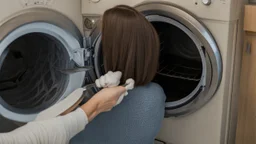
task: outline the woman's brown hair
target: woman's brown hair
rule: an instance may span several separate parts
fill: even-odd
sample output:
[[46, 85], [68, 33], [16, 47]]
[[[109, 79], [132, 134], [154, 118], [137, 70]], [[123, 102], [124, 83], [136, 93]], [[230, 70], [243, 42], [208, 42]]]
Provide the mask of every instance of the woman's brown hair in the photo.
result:
[[120, 71], [123, 73], [121, 83], [124, 83], [127, 78], [134, 78], [136, 86], [144, 85], [152, 81], [156, 73], [158, 65], [159, 51], [159, 47], [160, 47], [158, 35], [154, 28], [148, 20], [140, 13], [133, 8], [128, 6], [123, 5], [119, 5], [106, 11], [103, 16], [102, 44], [102, 50], [104, 58], [104, 66], [106, 71]]

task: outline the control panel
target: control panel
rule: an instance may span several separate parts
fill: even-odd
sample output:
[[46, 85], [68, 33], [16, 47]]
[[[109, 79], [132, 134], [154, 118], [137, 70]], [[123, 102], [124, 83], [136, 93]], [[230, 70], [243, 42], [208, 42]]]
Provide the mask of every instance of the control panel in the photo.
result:
[[20, 0], [22, 5], [25, 7], [30, 6], [38, 6], [36, 5], [43, 6], [47, 6], [52, 4], [54, 0]]
[[241, 11], [242, 1], [243, 0], [82, 0], [82, 14], [85, 16], [90, 16], [101, 15], [108, 9], [120, 4], [124, 5], [128, 5], [133, 7], [139, 4], [152, 1], [162, 3], [168, 3], [176, 5], [183, 8], [191, 13], [192, 13], [198, 17], [204, 19], [208, 19], [226, 21], [230, 21], [237, 20], [239, 17], [239, 11]]

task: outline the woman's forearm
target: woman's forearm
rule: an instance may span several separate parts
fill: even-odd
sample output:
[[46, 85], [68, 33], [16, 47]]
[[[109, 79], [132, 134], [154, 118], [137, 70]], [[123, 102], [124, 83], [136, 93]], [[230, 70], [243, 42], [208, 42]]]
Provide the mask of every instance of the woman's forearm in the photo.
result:
[[22, 143], [31, 144], [39, 144], [41, 143], [46, 144], [59, 143], [63, 144], [68, 143], [71, 138], [83, 130], [88, 122], [88, 120], [83, 110], [79, 108], [75, 111], [68, 114], [67, 115], [54, 118], [47, 120], [31, 122], [26, 125], [15, 130], [9, 133], [0, 134], [0, 143], [7, 143], [18, 144]]
[[102, 108], [98, 108], [103, 106], [102, 101], [99, 97], [103, 97], [102, 96], [101, 94], [100, 96], [91, 98], [89, 101], [76, 110], [68, 114], [54, 118], [49, 119], [47, 120], [37, 121], [31, 122], [26, 125], [11, 132], [10, 133], [0, 134], [0, 143], [6, 143], [17, 144], [21, 143], [32, 144], [37, 144], [41, 143], [45, 144], [60, 143], [64, 143], [62, 144], [68, 143], [71, 138], [83, 130], [88, 122], [94, 119], [97, 115], [103, 111]]
[[98, 108], [99, 102], [99, 100], [94, 98], [91, 98], [89, 101], [80, 107], [85, 113], [87, 116], [89, 121], [92, 121], [100, 112]]

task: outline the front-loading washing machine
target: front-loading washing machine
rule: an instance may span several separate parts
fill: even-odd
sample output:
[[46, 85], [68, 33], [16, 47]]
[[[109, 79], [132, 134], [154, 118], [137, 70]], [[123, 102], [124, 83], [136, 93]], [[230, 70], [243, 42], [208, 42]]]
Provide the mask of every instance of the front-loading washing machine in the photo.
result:
[[82, 11], [84, 23], [84, 32], [89, 33], [88, 40], [91, 44], [91, 48], [94, 58], [94, 66], [98, 77], [101, 73], [102, 63], [100, 52], [101, 47], [100, 26], [93, 26], [96, 20], [100, 24], [102, 14], [108, 9], [117, 5], [124, 4], [134, 7], [143, 14], [155, 28], [160, 38], [161, 48], [159, 64], [159, 69], [154, 81], [162, 86], [167, 96], [165, 118], [157, 140], [168, 143], [179, 144], [219, 144], [234, 143], [235, 136], [237, 92], [238, 87], [241, 55], [241, 39], [240, 32], [241, 22], [240, 18], [244, 1], [240, 0], [194, 0], [190, 1], [184, 0], [116, 0], [82, 0]]
[[27, 0], [1, 0], [0, 3], [0, 118], [0, 132], [4, 132], [9, 131], [24, 123], [34, 120], [37, 114], [62, 99], [76, 89], [82, 86], [84, 81], [85, 72], [80, 72], [69, 74], [64, 74], [61, 70], [84, 66], [84, 53], [82, 29], [81, 0]]

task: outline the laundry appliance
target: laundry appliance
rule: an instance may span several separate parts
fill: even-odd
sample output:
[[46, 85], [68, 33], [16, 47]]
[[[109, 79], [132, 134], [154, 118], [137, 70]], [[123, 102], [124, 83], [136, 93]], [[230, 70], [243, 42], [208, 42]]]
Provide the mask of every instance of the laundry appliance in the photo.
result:
[[157, 139], [166, 143], [181, 144], [219, 144], [234, 143], [237, 107], [237, 95], [241, 56], [241, 34], [240, 30], [241, 24], [240, 18], [244, 1], [238, 0], [192, 0], [190, 1], [184, 0], [87, 0], [82, 0], [82, 11], [84, 23], [84, 29], [85, 35], [90, 43], [90, 47], [94, 57], [94, 64], [96, 73], [99, 77], [102, 66], [102, 62], [100, 53], [101, 45], [100, 26], [96, 24], [101, 23], [101, 17], [104, 11], [117, 5], [128, 5], [134, 7], [143, 14], [146, 18], [155, 28], [159, 36], [161, 45], [160, 51], [159, 69], [154, 81], [162, 86], [167, 97], [166, 104], [165, 119]]
[[1, 0], [0, 3], [0, 117], [0, 132], [4, 132], [9, 131], [17, 127], [17, 123], [19, 125], [34, 120], [37, 114], [41, 111], [56, 103], [76, 89], [82, 86], [84, 81], [85, 72], [81, 72], [69, 74], [63, 74], [60, 70], [84, 66], [84, 53], [82, 29], [81, 0], [5, 0]]

